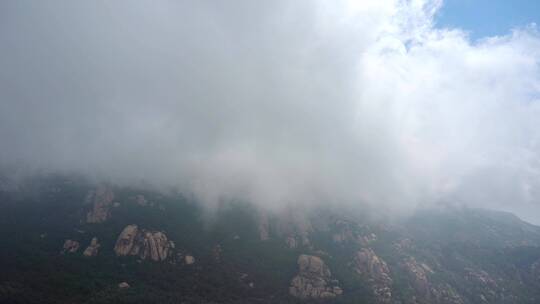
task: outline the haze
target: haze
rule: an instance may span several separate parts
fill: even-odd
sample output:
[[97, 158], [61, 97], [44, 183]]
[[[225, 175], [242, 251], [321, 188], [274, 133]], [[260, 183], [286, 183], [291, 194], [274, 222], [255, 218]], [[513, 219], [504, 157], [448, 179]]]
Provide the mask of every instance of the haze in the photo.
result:
[[435, 19], [443, 4], [435, 0], [391, 1], [195, 1], [1, 1], [0, 8], [0, 164], [5, 168], [81, 173], [122, 184], [145, 182], [158, 185], [175, 186], [192, 193], [210, 205], [222, 199], [248, 200], [271, 210], [292, 204], [318, 204], [376, 206], [399, 212], [441, 202], [512, 211], [529, 221], [540, 223], [540, 36], [534, 24], [508, 30], [508, 34], [473, 41], [459, 28], [435, 28]]

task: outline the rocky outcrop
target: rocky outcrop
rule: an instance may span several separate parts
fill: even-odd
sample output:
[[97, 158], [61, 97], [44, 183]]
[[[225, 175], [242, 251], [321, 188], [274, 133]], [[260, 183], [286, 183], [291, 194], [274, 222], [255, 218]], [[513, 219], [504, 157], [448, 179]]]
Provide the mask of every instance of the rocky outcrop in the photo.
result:
[[87, 196], [87, 202], [91, 203], [91, 208], [88, 212], [86, 216], [86, 223], [101, 223], [107, 220], [110, 216], [110, 210], [113, 205], [114, 193], [110, 187], [104, 186], [98, 186], [95, 191], [90, 191]]
[[472, 281], [483, 287], [490, 289], [498, 289], [498, 285], [496, 281], [485, 271], [478, 269], [466, 268], [465, 271], [467, 272], [466, 279], [470, 281]]
[[430, 285], [426, 273], [426, 269], [419, 264], [414, 257], [408, 257], [401, 264], [408, 276], [412, 286], [413, 286], [418, 296], [427, 300], [431, 299], [430, 289]]
[[135, 245], [135, 239], [138, 235], [139, 231], [137, 225], [127, 225], [120, 234], [115, 245], [114, 249], [115, 253], [119, 256], [125, 256], [131, 254], [132, 250]]
[[163, 261], [170, 257], [174, 248], [174, 243], [168, 239], [165, 233], [158, 231], [150, 231], [143, 229], [139, 229], [137, 225], [127, 225], [120, 234], [115, 245], [114, 250], [117, 256], [126, 256], [131, 255], [138, 256], [143, 260], [148, 259], [155, 261]]
[[258, 231], [260, 240], [264, 241], [270, 239], [271, 236], [276, 238], [283, 239], [288, 248], [294, 249], [302, 246], [310, 248], [312, 247], [310, 242], [309, 235], [313, 230], [311, 223], [301, 212], [289, 210], [276, 217], [272, 218], [271, 223], [268, 214], [262, 212], [258, 218]]
[[280, 216], [276, 222], [276, 234], [281, 237], [283, 237], [286, 244], [288, 248], [294, 249], [303, 247], [307, 248], [311, 248], [312, 246], [309, 236], [314, 230], [312, 225], [309, 219], [302, 215], [302, 213], [298, 211], [289, 210], [289, 211]]
[[429, 280], [429, 274], [434, 272], [429, 266], [423, 263], [419, 263], [414, 257], [410, 256], [402, 261], [401, 266], [407, 275], [409, 280], [408, 281], [415, 291], [415, 294], [413, 303], [430, 303], [453, 304], [463, 304], [464, 301], [454, 288], [447, 284], [432, 284]]
[[458, 293], [454, 288], [447, 284], [442, 284], [437, 286], [437, 287], [433, 289], [434, 299], [435, 297], [435, 303], [448, 304], [463, 304], [465, 303], [461, 296]]
[[64, 242], [63, 249], [61, 253], [76, 253], [80, 247], [80, 243], [77, 241], [71, 240], [69, 239]]
[[316, 256], [306, 255], [300, 255], [297, 262], [299, 267], [299, 274], [292, 279], [289, 289], [289, 293], [293, 296], [302, 299], [306, 299], [310, 298], [315, 299], [332, 298], [343, 293], [342, 289], [337, 285], [337, 281], [331, 279], [331, 273], [330, 271], [322, 259]]
[[92, 257], [97, 255], [100, 245], [98, 242], [98, 239], [95, 237], [93, 237], [89, 246], [84, 250], [83, 255], [85, 256]]
[[392, 299], [392, 295], [391, 290], [392, 280], [390, 276], [390, 272], [386, 262], [376, 255], [374, 251], [370, 248], [364, 248], [357, 252], [353, 260], [354, 267], [357, 273], [370, 282], [373, 293], [378, 303], [391, 303]]
[[499, 288], [497, 281], [488, 273], [481, 269], [477, 269], [468, 267], [464, 269], [466, 270], [465, 279], [469, 284], [477, 298], [475, 300], [479, 303], [491, 303], [496, 301], [501, 298], [508, 298], [499, 291], [504, 290], [504, 289]]
[[338, 243], [350, 243], [359, 245], [363, 247], [367, 247], [373, 242], [377, 240], [377, 236], [373, 233], [371, 233], [367, 227], [358, 225], [358, 224], [353, 222], [342, 220], [337, 220], [334, 224], [334, 228], [333, 232], [332, 237], [333, 242]]
[[335, 243], [352, 242], [356, 242], [357, 238], [357, 236], [353, 226], [355, 226], [353, 224], [346, 221], [341, 220], [337, 220], [334, 224], [335, 227], [334, 232], [332, 235], [332, 239]]
[[169, 253], [174, 248], [174, 244], [171, 240], [170, 242], [165, 234], [165, 233], [157, 231], [146, 231], [142, 230], [143, 238], [143, 243], [140, 250], [140, 257], [143, 259], [149, 258], [155, 261], [161, 261], [166, 260], [169, 255]]

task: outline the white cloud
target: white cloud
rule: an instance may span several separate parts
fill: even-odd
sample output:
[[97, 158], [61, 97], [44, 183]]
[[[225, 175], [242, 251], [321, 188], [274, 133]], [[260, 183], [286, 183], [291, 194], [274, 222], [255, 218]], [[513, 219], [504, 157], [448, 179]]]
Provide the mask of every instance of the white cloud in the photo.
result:
[[317, 202], [365, 203], [400, 210], [443, 199], [531, 214], [530, 210], [540, 210], [537, 203], [540, 186], [538, 107], [540, 92], [540, 38], [535, 26], [516, 30], [506, 35], [473, 42], [460, 29], [436, 29], [432, 21], [442, 1], [346, 1], [274, 1], [267, 3], [244, 1], [221, 3], [201, 1], [117, 2], [0, 4], [0, 11], [6, 12], [0, 28], [0, 90], [0, 135], [3, 145], [0, 161], [10, 164], [20, 162], [47, 169], [78, 170], [125, 182], [141, 180], [182, 186], [210, 203], [224, 197], [237, 197], [268, 206]]

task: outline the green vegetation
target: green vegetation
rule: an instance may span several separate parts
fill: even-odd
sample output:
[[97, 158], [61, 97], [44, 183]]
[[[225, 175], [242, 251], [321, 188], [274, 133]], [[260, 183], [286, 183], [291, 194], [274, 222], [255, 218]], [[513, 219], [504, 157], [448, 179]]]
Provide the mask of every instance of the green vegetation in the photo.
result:
[[[264, 242], [259, 240], [257, 212], [252, 205], [240, 202], [223, 204], [211, 212], [203, 210], [196, 202], [172, 191], [166, 194], [145, 190], [115, 187], [115, 202], [121, 203], [112, 211], [112, 217], [103, 224], [84, 224], [85, 213], [90, 207], [85, 201], [86, 194], [95, 187], [83, 179], [75, 177], [49, 176], [27, 180], [16, 192], [0, 192], [0, 228], [3, 238], [0, 250], [0, 303], [300, 303], [287, 294], [290, 280], [297, 274], [297, 256], [302, 253], [321, 255], [345, 293], [330, 303], [375, 303], [370, 280], [358, 274], [351, 265], [353, 256], [363, 245], [353, 242], [335, 243], [332, 234], [342, 228], [331, 225], [310, 235], [311, 247], [288, 249], [283, 239], [273, 238]], [[392, 228], [352, 224], [348, 227], [353, 235], [377, 235], [368, 245], [388, 264], [392, 280], [392, 297], [405, 303], [418, 294], [414, 280], [402, 265], [407, 258], [413, 257], [419, 265], [427, 265], [434, 270], [425, 270], [430, 286], [458, 293], [466, 303], [476, 303], [482, 294], [490, 303], [533, 303], [540, 298], [540, 278], [531, 272], [531, 265], [540, 259], [540, 229], [509, 216], [469, 210], [420, 214]], [[197, 261], [193, 266], [180, 263], [139, 261], [137, 257], [117, 257], [112, 250], [119, 234], [128, 224], [136, 224], [143, 228], [164, 231], [179, 251], [194, 255]], [[84, 257], [81, 253], [95, 235], [102, 246], [97, 257]], [[76, 254], [60, 254], [65, 239], [80, 241], [81, 247]], [[136, 204], [134, 197], [141, 193], [153, 206]], [[475, 278], [484, 271], [493, 281]], [[217, 261], [213, 253], [217, 245], [222, 249]], [[128, 282], [131, 288], [118, 289], [119, 282]], [[412, 245], [396, 247], [402, 240], [408, 240]]]

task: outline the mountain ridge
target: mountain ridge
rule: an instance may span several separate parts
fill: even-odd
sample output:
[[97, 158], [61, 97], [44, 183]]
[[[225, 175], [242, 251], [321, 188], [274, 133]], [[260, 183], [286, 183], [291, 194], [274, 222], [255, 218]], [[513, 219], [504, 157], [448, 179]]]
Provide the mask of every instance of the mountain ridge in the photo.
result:
[[[248, 203], [233, 202], [220, 204], [209, 217], [200, 204], [174, 192], [164, 193], [141, 188], [99, 185], [75, 178], [55, 176], [40, 178], [0, 191], [0, 229], [7, 236], [1, 251], [0, 300], [4, 303], [143, 303], [154, 301], [169, 303], [307, 303], [314, 302], [353, 303], [536, 303], [540, 298], [540, 227], [527, 223], [508, 213], [481, 209], [459, 208], [425, 208], [408, 217], [390, 223], [373, 219], [367, 214], [361, 215], [329, 209], [290, 209], [284, 213], [267, 213]], [[116, 250], [124, 230], [131, 225], [137, 225], [139, 231], [129, 238], [139, 249], [123, 254]], [[102, 222], [91, 216], [97, 209]], [[316, 261], [314, 268], [307, 267], [306, 261]], [[90, 199], [94, 193], [108, 194]], [[65, 241], [73, 242], [64, 250]], [[87, 256], [85, 248], [95, 253]], [[117, 286], [125, 282], [129, 288]]]

